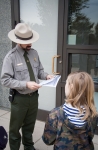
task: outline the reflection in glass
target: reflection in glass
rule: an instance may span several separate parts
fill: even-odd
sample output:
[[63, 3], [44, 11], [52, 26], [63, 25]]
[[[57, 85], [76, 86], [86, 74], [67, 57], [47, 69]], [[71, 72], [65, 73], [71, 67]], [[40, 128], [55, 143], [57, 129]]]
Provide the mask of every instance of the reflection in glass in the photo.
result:
[[94, 100], [97, 111], [98, 113], [98, 92], [95, 92], [94, 95]]
[[71, 45], [98, 45], [98, 14], [97, 16], [98, 12], [98, 0], [82, 0], [76, 1], [78, 0], [69, 0], [69, 4], [68, 21], [68, 44]]
[[71, 67], [72, 65], [71, 70], [71, 72], [80, 71], [84, 71], [89, 73], [92, 77], [94, 82], [97, 83], [98, 83], [98, 55], [92, 55], [86, 54], [88, 55], [84, 54], [72, 54], [72, 60], [71, 65], [72, 63]]
[[[93, 55], [79, 54], [72, 54], [71, 57], [71, 72], [79, 71], [83, 71], [87, 72], [92, 76], [94, 83], [98, 83], [98, 55]], [[97, 101], [98, 97], [98, 92], [95, 92], [94, 95], [94, 99], [97, 110], [98, 112], [98, 99]]]
[[[29, 24], [33, 30], [37, 31], [39, 33], [39, 37], [40, 37], [38, 41], [32, 44], [32, 46], [38, 53], [43, 66], [45, 70], [45, 72], [47, 72], [50, 74], [52, 74], [51, 63], [52, 57], [57, 54], [57, 37], [58, 19], [58, 0], [20, 0], [20, 21]], [[55, 107], [56, 101], [56, 88], [47, 87], [43, 87], [39, 89], [39, 109], [50, 111], [51, 109]]]

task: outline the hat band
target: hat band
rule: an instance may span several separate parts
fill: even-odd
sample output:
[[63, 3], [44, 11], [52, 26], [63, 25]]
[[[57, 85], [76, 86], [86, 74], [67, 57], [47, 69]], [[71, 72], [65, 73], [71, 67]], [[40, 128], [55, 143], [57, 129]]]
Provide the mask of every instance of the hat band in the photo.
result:
[[33, 36], [33, 34], [32, 32], [32, 36], [28, 37], [29, 38], [24, 38], [20, 37], [15, 34], [16, 37], [21, 40], [30, 40]]

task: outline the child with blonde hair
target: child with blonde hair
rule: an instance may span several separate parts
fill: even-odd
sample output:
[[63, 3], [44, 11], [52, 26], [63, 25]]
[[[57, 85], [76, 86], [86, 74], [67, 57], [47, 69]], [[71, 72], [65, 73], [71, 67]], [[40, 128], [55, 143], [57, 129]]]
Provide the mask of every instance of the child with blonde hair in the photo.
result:
[[54, 145], [54, 150], [94, 150], [94, 147], [92, 139], [93, 139], [95, 130], [97, 126], [98, 121], [98, 117], [94, 102], [94, 85], [93, 81], [91, 77], [88, 73], [84, 72], [78, 72], [74, 73], [70, 73], [66, 81], [65, 87], [65, 91], [66, 99], [64, 105], [60, 106], [62, 107], [55, 108], [50, 112], [48, 116], [46, 121], [45, 126], [44, 132], [42, 138], [45, 144], [50, 145]]

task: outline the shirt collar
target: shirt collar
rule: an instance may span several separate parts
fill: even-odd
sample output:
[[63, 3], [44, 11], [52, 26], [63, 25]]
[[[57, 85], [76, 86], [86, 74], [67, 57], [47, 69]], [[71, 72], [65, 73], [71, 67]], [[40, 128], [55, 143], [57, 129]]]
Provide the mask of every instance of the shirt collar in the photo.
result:
[[[22, 53], [20, 54], [24, 55], [24, 51], [25, 52], [17, 43], [16, 47], [19, 53]], [[29, 54], [30, 52], [30, 50], [26, 52]]]
[[16, 47], [19, 53], [22, 53], [20, 54], [24, 55], [24, 51], [17, 43]]

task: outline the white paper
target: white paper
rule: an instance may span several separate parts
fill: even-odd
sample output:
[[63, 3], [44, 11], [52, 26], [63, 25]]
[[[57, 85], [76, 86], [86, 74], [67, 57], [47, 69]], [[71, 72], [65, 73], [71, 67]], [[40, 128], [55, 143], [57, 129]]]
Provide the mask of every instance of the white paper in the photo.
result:
[[61, 75], [57, 75], [55, 76], [51, 79], [42, 81], [39, 85], [43, 86], [56, 87], [58, 82], [61, 77]]

